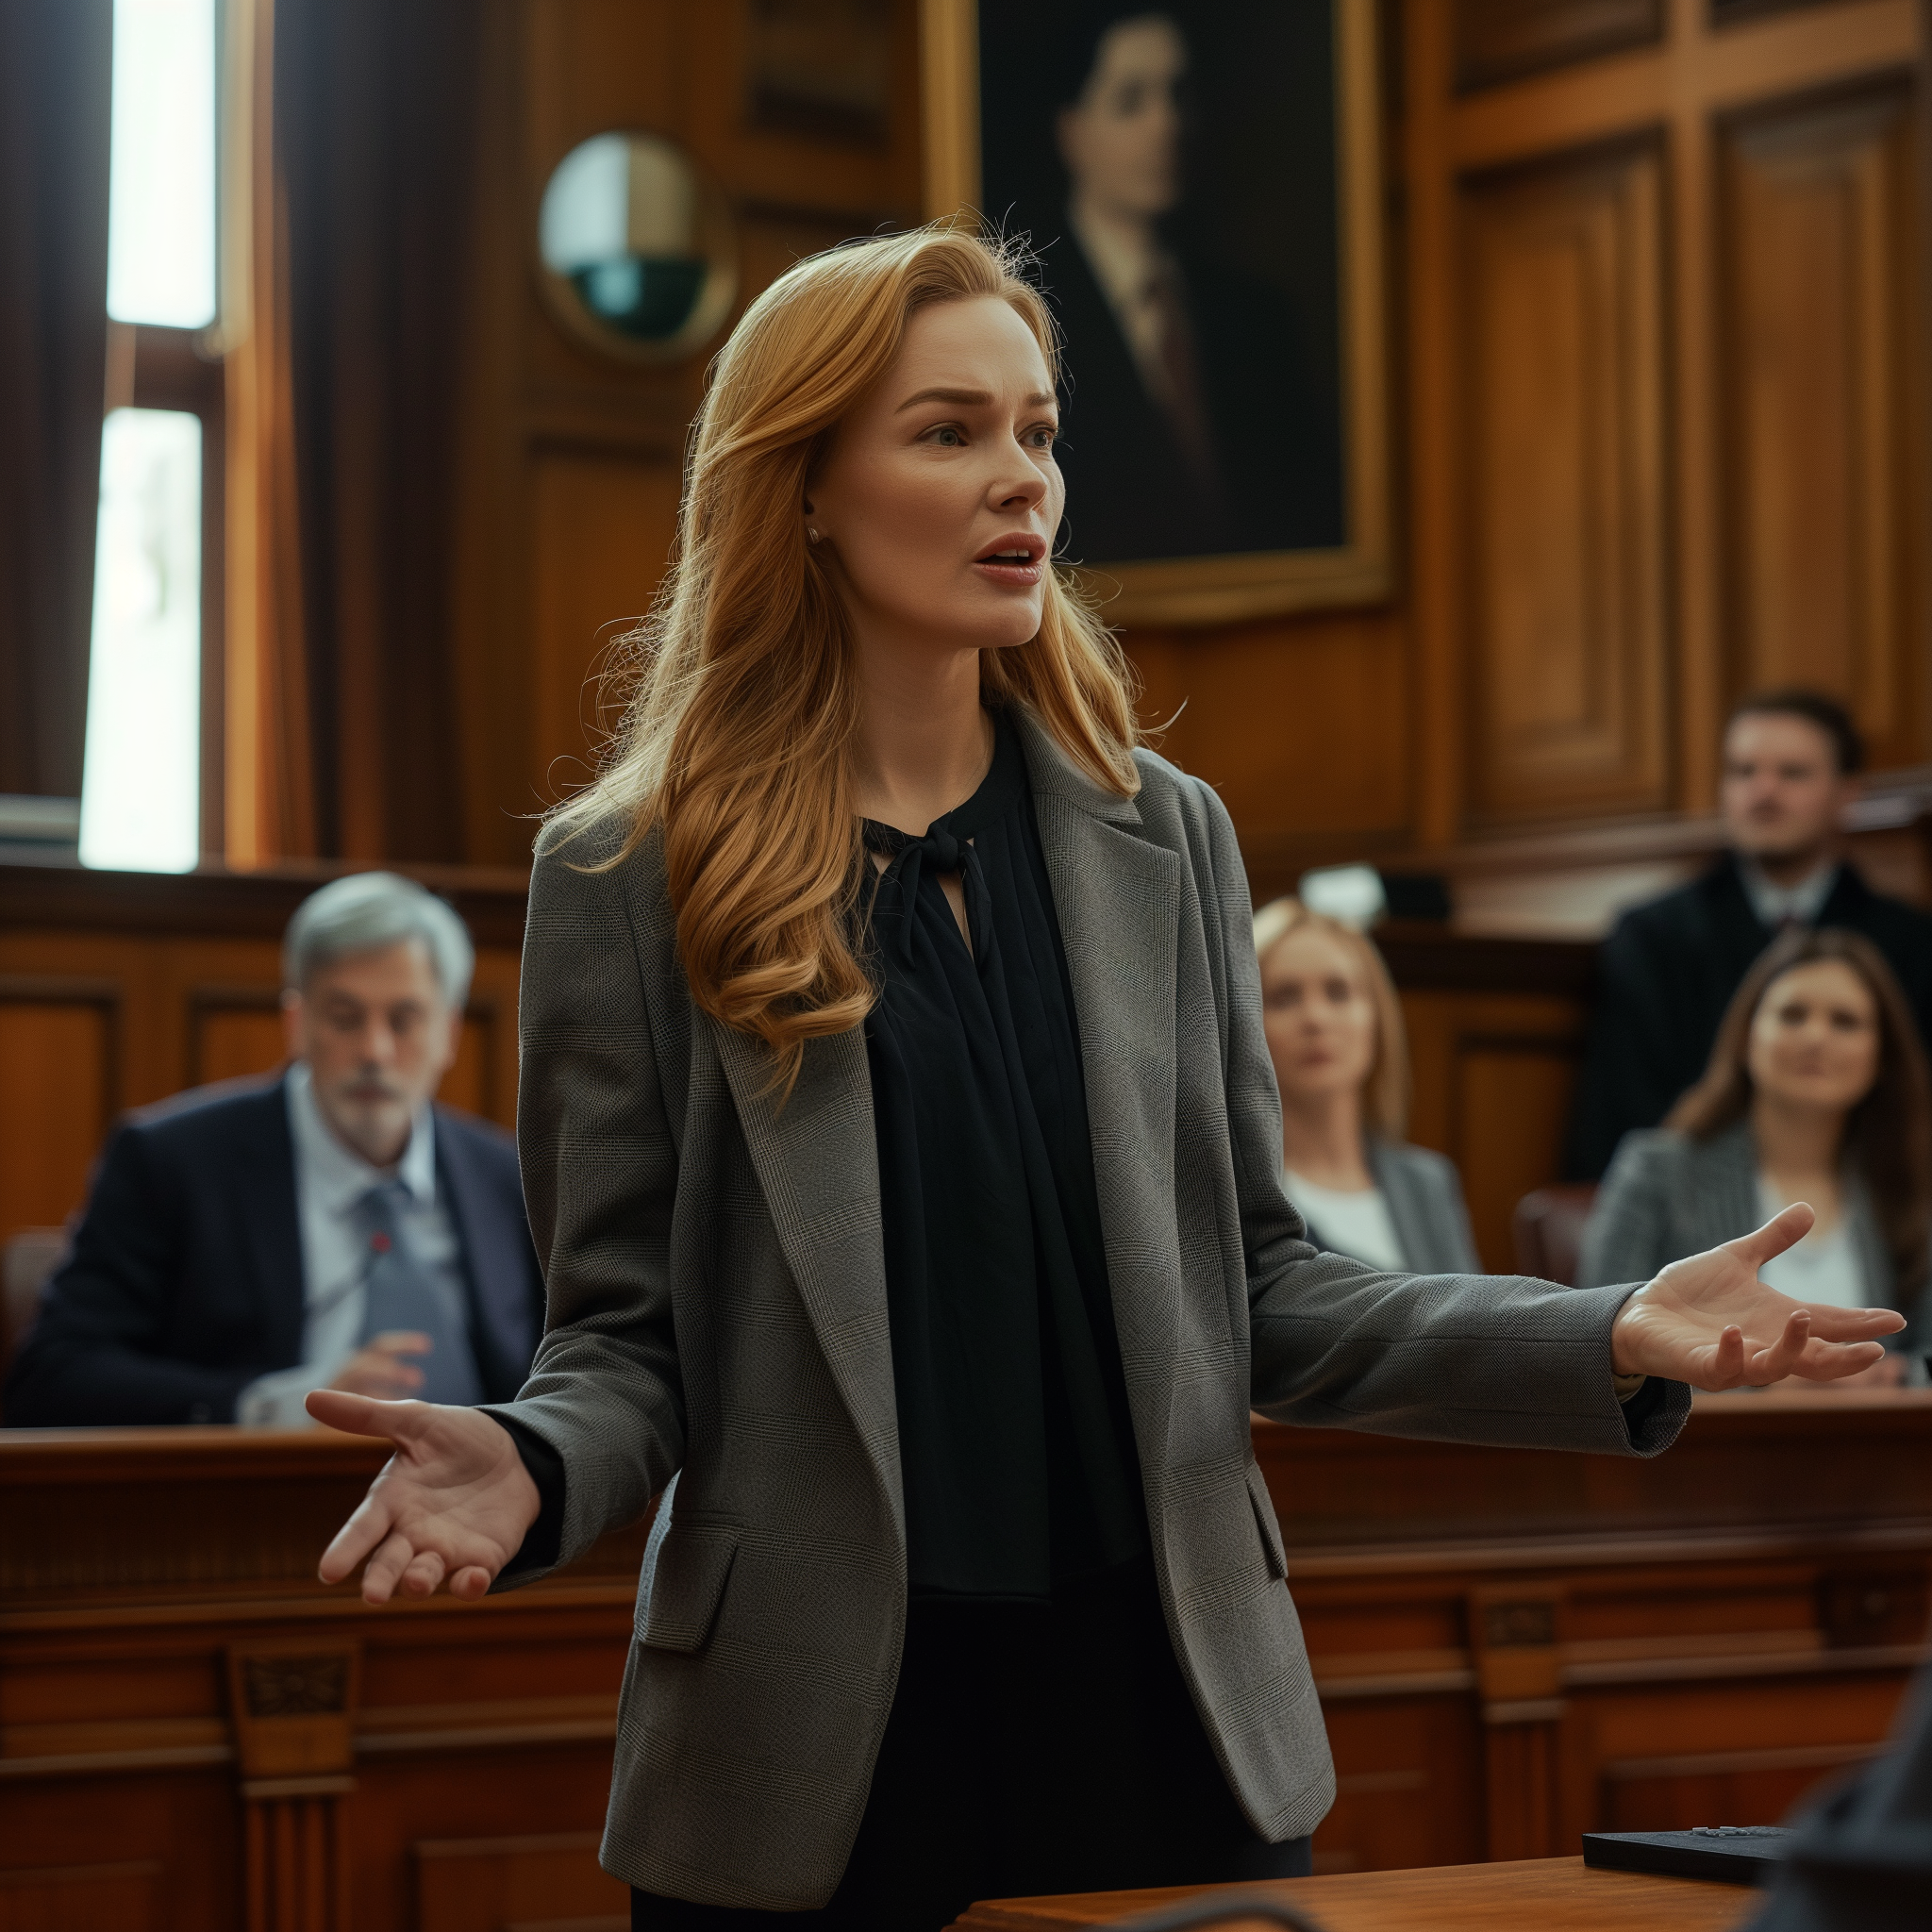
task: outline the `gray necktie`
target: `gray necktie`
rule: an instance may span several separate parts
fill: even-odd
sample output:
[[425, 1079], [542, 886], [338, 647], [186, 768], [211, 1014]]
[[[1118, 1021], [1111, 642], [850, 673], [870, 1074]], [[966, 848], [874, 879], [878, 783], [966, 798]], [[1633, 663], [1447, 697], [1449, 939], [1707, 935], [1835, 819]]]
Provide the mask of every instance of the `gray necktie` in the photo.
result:
[[425, 1377], [417, 1398], [437, 1403], [466, 1406], [481, 1401], [482, 1391], [469, 1341], [460, 1287], [451, 1272], [424, 1267], [409, 1246], [400, 1225], [406, 1190], [399, 1180], [373, 1187], [357, 1204], [354, 1214], [370, 1249], [365, 1277], [366, 1297], [360, 1340], [364, 1345], [377, 1334], [399, 1329], [428, 1334], [434, 1346], [427, 1357], [413, 1357]]

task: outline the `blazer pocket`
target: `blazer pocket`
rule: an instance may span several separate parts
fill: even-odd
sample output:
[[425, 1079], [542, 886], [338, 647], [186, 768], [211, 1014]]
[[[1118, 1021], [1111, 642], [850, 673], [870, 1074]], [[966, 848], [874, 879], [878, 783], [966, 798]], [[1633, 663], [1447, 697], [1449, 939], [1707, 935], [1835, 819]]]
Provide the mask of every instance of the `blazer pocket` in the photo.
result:
[[1277, 1580], [1285, 1580], [1289, 1574], [1285, 1549], [1265, 1481], [1257, 1466], [1250, 1461], [1245, 1472], [1249, 1500], [1271, 1574]]
[[701, 1651], [709, 1640], [738, 1546], [739, 1530], [728, 1525], [696, 1524], [689, 1526], [675, 1524], [658, 1556], [651, 1584], [645, 1628], [640, 1641], [645, 1647], [686, 1654]]

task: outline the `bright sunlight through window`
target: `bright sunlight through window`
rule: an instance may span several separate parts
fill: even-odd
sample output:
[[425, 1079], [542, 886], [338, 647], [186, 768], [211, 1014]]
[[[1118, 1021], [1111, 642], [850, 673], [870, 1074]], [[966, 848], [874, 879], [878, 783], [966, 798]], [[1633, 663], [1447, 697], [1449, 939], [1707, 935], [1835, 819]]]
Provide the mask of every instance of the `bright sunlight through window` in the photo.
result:
[[118, 408], [104, 425], [100, 502], [79, 855], [90, 867], [166, 872], [190, 871], [199, 857], [199, 805], [201, 425], [196, 415], [175, 411]]
[[212, 324], [216, 314], [216, 0], [114, 0], [108, 308], [119, 322], [196, 328]]

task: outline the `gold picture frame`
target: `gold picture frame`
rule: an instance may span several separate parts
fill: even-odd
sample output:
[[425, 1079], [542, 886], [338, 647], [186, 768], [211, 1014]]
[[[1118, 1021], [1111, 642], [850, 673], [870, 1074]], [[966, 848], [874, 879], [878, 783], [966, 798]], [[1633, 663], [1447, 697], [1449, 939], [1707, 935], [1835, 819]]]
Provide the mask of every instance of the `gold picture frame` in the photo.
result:
[[[1330, 548], [1239, 553], [1090, 565], [1089, 575], [1120, 586], [1105, 607], [1108, 619], [1131, 625], [1209, 625], [1315, 608], [1365, 606], [1388, 600], [1394, 589], [1384, 218], [1375, 0], [1331, 0], [1334, 47], [1341, 484], [1345, 541]], [[981, 208], [978, 0], [920, 0], [924, 198], [929, 218]]]

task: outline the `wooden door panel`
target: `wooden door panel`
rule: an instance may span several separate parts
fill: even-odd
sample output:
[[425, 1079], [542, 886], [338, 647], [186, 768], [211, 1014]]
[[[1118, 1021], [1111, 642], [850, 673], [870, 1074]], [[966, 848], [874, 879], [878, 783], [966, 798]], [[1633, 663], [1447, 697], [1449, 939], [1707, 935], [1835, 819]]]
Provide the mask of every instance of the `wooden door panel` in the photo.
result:
[[111, 982], [0, 977], [0, 1242], [24, 1226], [57, 1226], [82, 1203], [91, 1168], [113, 1114], [120, 1000]]
[[1824, 689], [1849, 702], [1884, 764], [1924, 756], [1923, 675], [1913, 644], [1913, 450], [1917, 334], [1914, 100], [1903, 86], [1888, 83], [1845, 98], [1774, 107], [1727, 126], [1722, 138], [1724, 332], [1728, 345], [1724, 396], [1729, 679], [1734, 691], [1795, 683]]
[[1466, 182], [1461, 192], [1467, 479], [1464, 527], [1471, 635], [1477, 672], [1472, 722], [1474, 802], [1479, 816], [1502, 819], [1661, 805], [1667, 792], [1664, 719], [1664, 367], [1662, 350], [1662, 165], [1657, 149], [1648, 144]]

